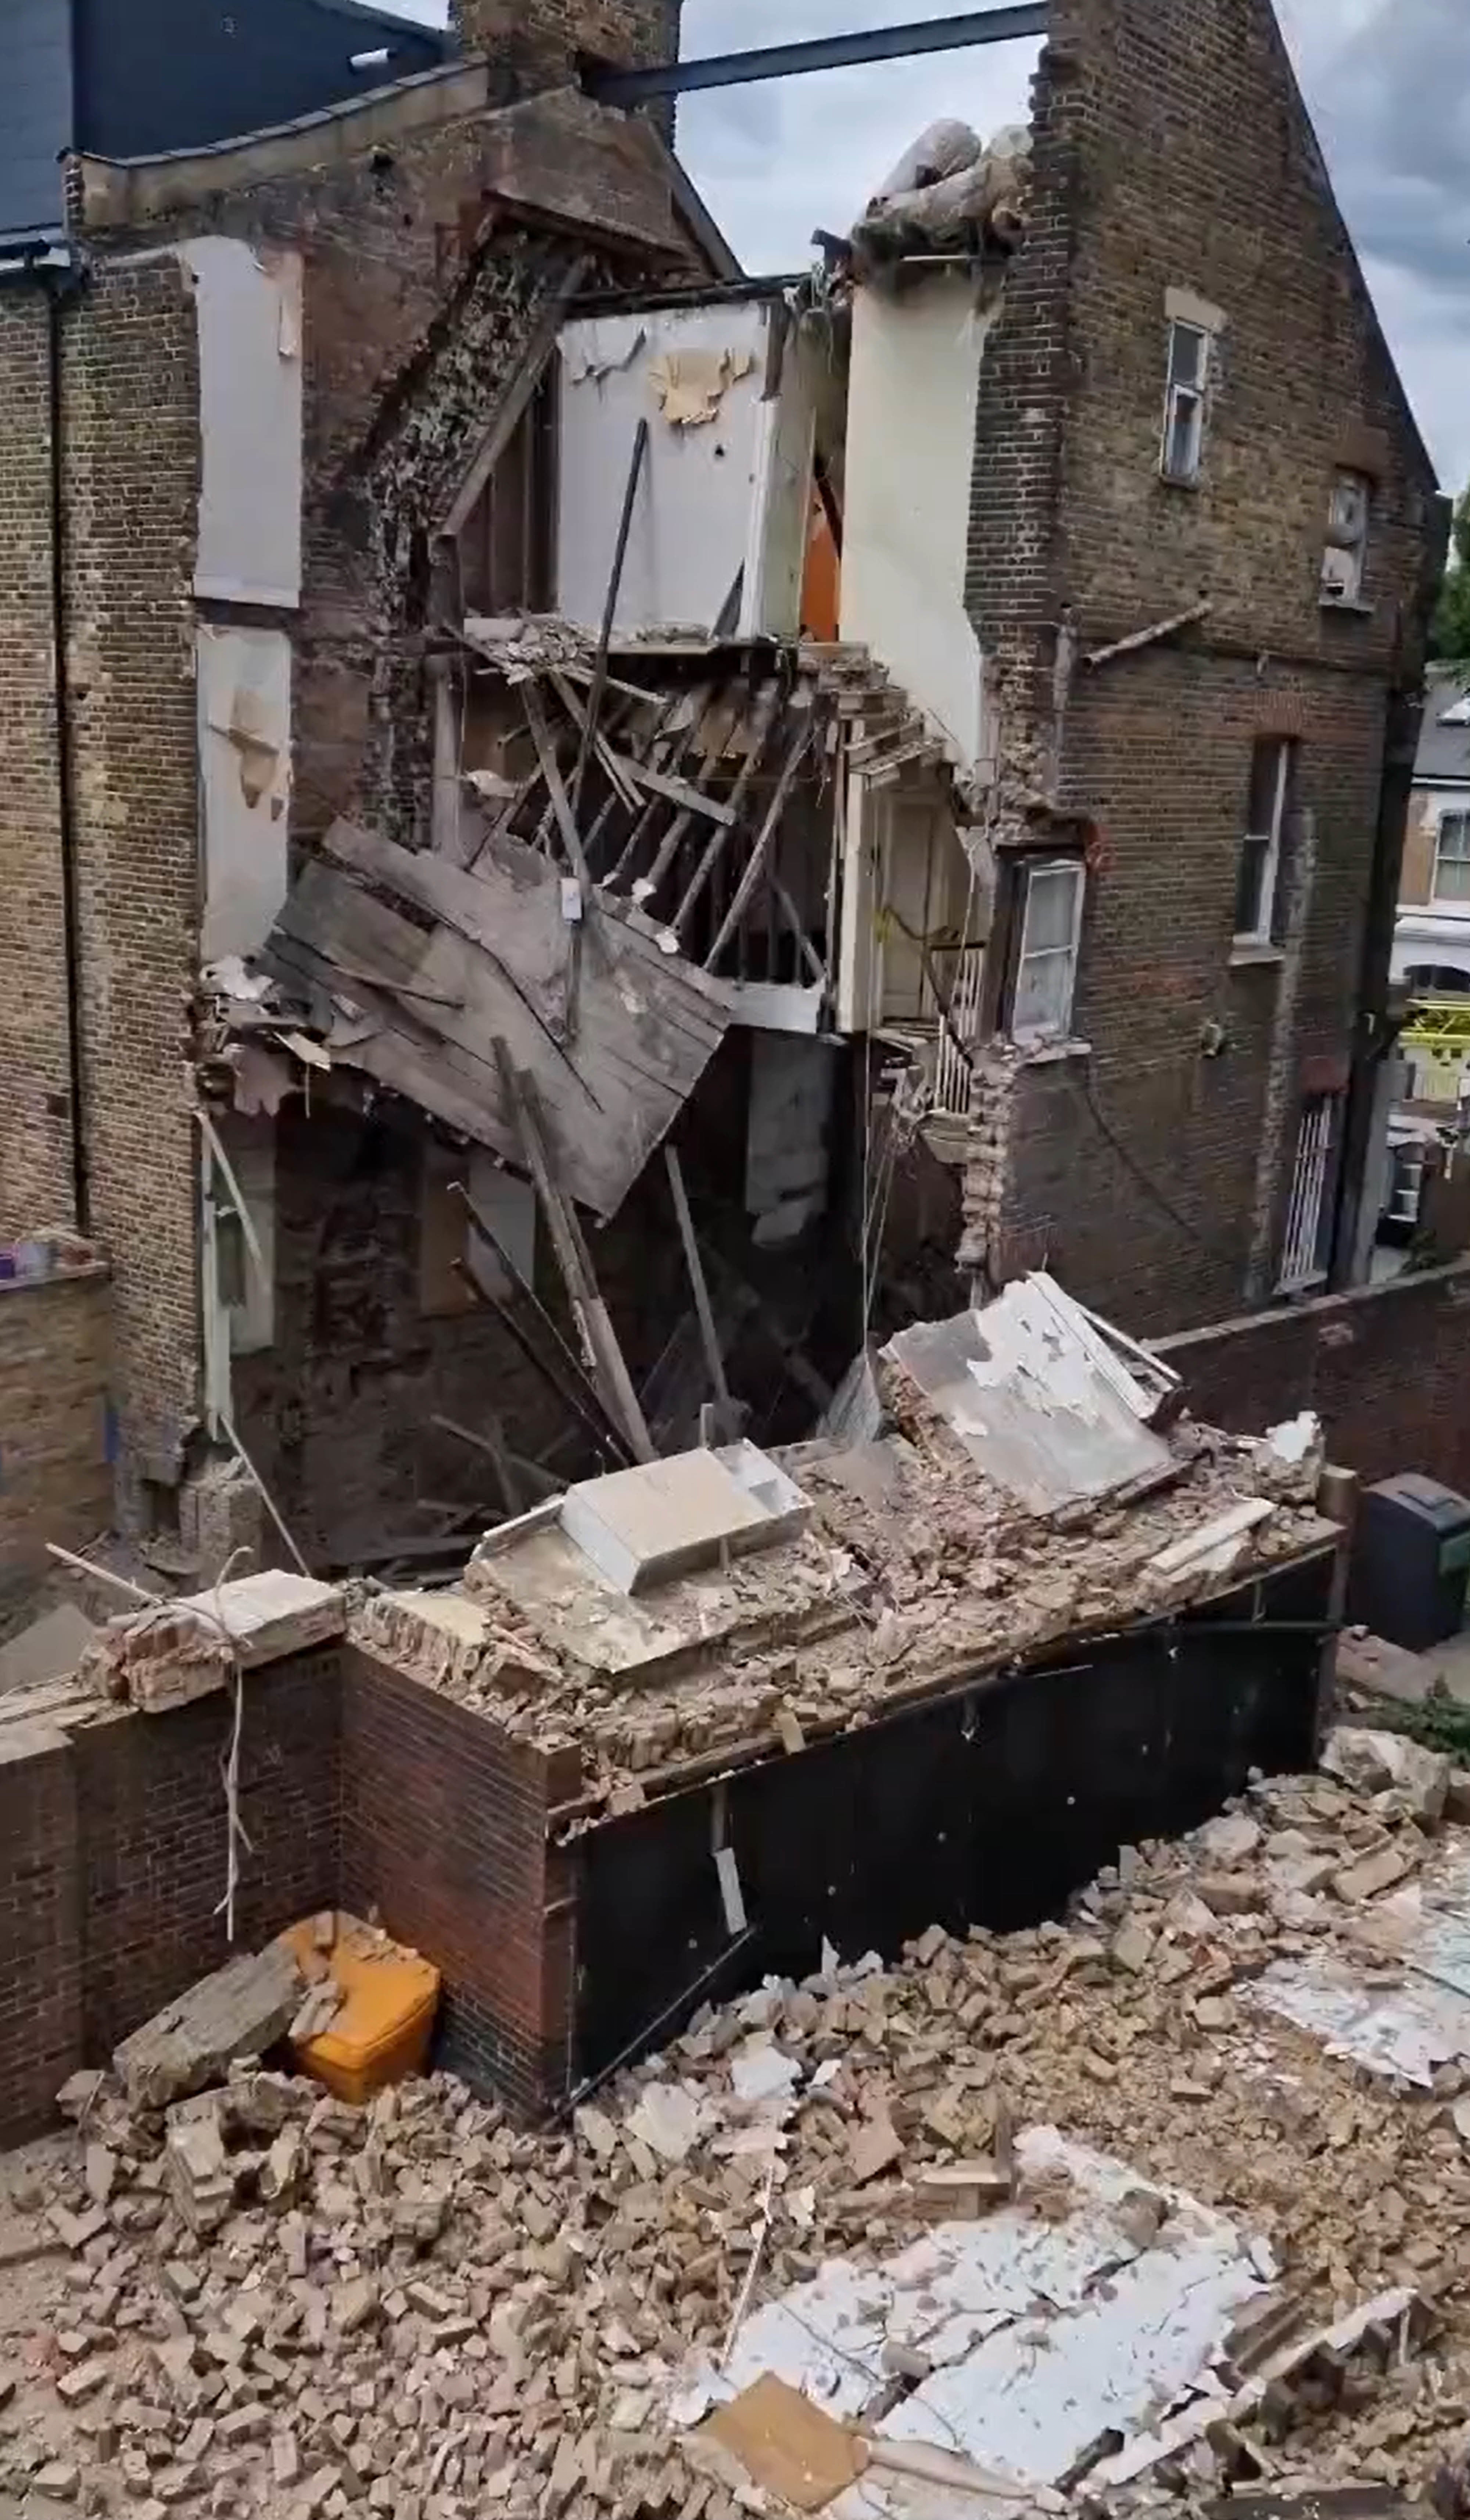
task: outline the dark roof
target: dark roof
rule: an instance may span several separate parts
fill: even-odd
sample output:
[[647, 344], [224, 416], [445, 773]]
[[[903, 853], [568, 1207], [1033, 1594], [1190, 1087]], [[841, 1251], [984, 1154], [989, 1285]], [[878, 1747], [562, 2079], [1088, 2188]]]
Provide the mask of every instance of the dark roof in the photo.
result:
[[[1426, 704], [1415, 774], [1418, 781], [1447, 781], [1470, 787], [1470, 668], [1432, 666], [1428, 672]], [[1445, 725], [1445, 713], [1463, 701], [1466, 705], [1466, 723]]]
[[71, 64], [68, 0], [9, 0], [6, 8], [4, 78], [0, 82], [0, 242], [13, 235], [27, 239], [56, 236], [64, 223], [59, 157], [69, 143], [72, 127]]
[[450, 36], [358, 0], [3, 0], [6, 45], [4, 88], [0, 90], [0, 239], [56, 233], [62, 224], [61, 154], [69, 148], [115, 159], [192, 150], [278, 125], [384, 85], [439, 67], [454, 50]]

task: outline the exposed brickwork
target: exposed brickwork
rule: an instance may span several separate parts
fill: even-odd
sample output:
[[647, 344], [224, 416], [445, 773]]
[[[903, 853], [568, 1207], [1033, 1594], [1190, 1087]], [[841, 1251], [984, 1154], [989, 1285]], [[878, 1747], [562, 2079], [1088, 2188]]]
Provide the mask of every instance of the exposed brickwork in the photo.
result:
[[475, 1716], [359, 1654], [344, 1658], [342, 1863], [343, 1902], [356, 1913], [377, 1907], [388, 1929], [428, 1953], [442, 1969], [452, 1991], [443, 2025], [447, 2060], [535, 2112], [563, 2088], [570, 2044], [570, 1971], [563, 1925], [554, 1922], [549, 1953], [546, 1911], [565, 1893], [546, 1856], [549, 1771], [544, 1757]]
[[0, 1611], [47, 1569], [46, 1541], [78, 1549], [109, 1527], [114, 1501], [109, 1440], [111, 1372], [110, 1288], [105, 1269], [44, 1282], [0, 1284]]
[[[1417, 684], [1425, 587], [1439, 532], [1433, 479], [1346, 243], [1267, 0], [1194, 0], [1161, 13], [1145, 0], [1059, 0], [1036, 92], [1034, 229], [1013, 270], [983, 375], [970, 546], [970, 602], [986, 650], [1004, 765], [994, 836], [1005, 846], [1088, 845], [1090, 876], [1075, 1027], [1093, 1060], [1029, 1069], [1016, 1092], [1000, 1155], [1004, 1217], [995, 1231], [996, 1162], [977, 1169], [969, 1223], [996, 1278], [1042, 1255], [1088, 1299], [1145, 1327], [1208, 1318], [1270, 1293], [1306, 1079], [1359, 1053], [1358, 991], [1371, 1003], [1384, 973], [1364, 953], [1376, 852], [1399, 838], [1379, 822], [1392, 694]], [[1231, 968], [1233, 909], [1254, 738], [1294, 734], [1318, 864], [1299, 941], [1281, 963]], [[1223, 311], [1200, 485], [1175, 489], [1159, 476], [1171, 289], [1190, 292]], [[1346, 465], [1376, 476], [1365, 612], [1324, 613], [1317, 597], [1332, 478]], [[1089, 671], [1085, 654], [1203, 602], [1210, 618], [1178, 640]], [[1218, 1023], [1226, 1047], [1205, 1056], [1206, 1027]], [[1088, 1109], [1089, 1091], [1123, 1151]]]
[[1470, 1495], [1470, 1416], [1464, 1405], [1466, 1345], [1470, 1335], [1470, 1262], [1354, 1292], [1224, 1323], [1161, 1341], [1162, 1350], [1185, 1379], [1190, 1406], [1203, 1418], [1239, 1431], [1254, 1431], [1310, 1407], [1324, 1418], [1330, 1455], [1370, 1481], [1412, 1468]]
[[0, 1734], [0, 2143], [16, 2143], [43, 2130], [51, 2115], [55, 2092], [80, 2059], [82, 1971], [76, 1802], [69, 1753], [65, 1739], [41, 1727], [16, 1726]]
[[47, 1224], [72, 1224], [66, 968], [52, 636], [51, 455], [47, 301], [40, 289], [0, 292], [0, 720], [6, 732], [4, 784], [0, 793], [0, 891], [6, 904], [0, 925], [0, 1238], [23, 1234]]
[[661, 64], [678, 58], [682, 0], [456, 0], [455, 19], [464, 45], [506, 66], [520, 86], [557, 85], [572, 75], [578, 53], [629, 68]]
[[563, 1427], [564, 1414], [490, 1311], [470, 1309], [437, 1319], [425, 1310], [423, 1276], [425, 1138], [408, 1113], [399, 1124], [291, 1102], [276, 1123], [275, 1335], [270, 1350], [234, 1360], [234, 1388], [240, 1431], [293, 1530], [309, 1549], [345, 1558], [374, 1535], [421, 1529], [415, 1497], [488, 1498], [487, 1465], [459, 1440], [433, 1427], [436, 1413], [477, 1428], [488, 1410], [501, 1417], [511, 1448], [536, 1458]]
[[186, 1054], [186, 1019], [198, 936], [198, 752], [191, 595], [201, 465], [196, 323], [191, 293], [170, 252], [146, 265], [104, 266], [68, 317], [66, 372], [70, 677], [74, 729], [87, 1146], [93, 1192], [93, 1228], [114, 1262], [116, 1390], [126, 1462], [164, 1478], [195, 1417], [198, 1328], [197, 1153]]
[[[80, 1844], [84, 1974], [83, 2042], [87, 2057], [105, 2057], [120, 2038], [229, 1956], [222, 1912], [228, 1827], [221, 1766], [233, 1718], [229, 1697], [217, 1694], [163, 1716], [133, 1715], [76, 1732], [72, 1746]], [[239, 1944], [250, 1947], [337, 1897], [339, 1661], [335, 1649], [292, 1658], [249, 1676], [241, 1747], [239, 1810], [251, 1847], [241, 1850], [236, 1932]]]

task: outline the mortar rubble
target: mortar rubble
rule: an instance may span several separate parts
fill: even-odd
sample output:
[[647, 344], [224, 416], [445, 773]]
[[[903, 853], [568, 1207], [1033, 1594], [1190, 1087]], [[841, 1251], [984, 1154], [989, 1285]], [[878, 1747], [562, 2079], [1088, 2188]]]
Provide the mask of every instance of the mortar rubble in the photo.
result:
[[[36, 2250], [0, 2319], [0, 2492], [28, 2497], [32, 2513], [403, 2514], [410, 2520], [592, 2520], [646, 2511], [712, 2520], [770, 2506], [749, 2479], [692, 2449], [670, 2413], [691, 2362], [721, 2358], [759, 2240], [751, 2307], [811, 2277], [836, 2254], [875, 2268], [932, 2226], [937, 2194], [983, 2214], [1006, 2187], [1016, 2129], [1044, 2124], [1127, 2163], [1144, 2189], [1172, 2186], [1223, 2211], [1273, 2253], [1292, 2321], [1308, 2333], [1399, 2284], [1425, 2305], [1406, 2359], [1345, 2356], [1334, 2388], [1316, 2371], [1130, 2492], [1176, 2503], [1239, 2477], [1418, 2486], [1462, 2455], [1470, 2411], [1470, 2146], [1461, 2133], [1470, 2058], [1442, 2066], [1423, 2092], [1373, 2079], [1251, 2000], [1272, 1963], [1332, 1954], [1390, 1984], [1414, 1902], [1470, 1853], [1470, 1834], [1437, 1821], [1447, 1778], [1396, 1771], [1362, 1752], [1336, 1757], [1337, 1774], [1254, 1783], [1239, 1804], [1182, 1841], [1125, 1849], [1058, 1921], [1013, 1935], [930, 1929], [890, 1965], [871, 1956], [702, 2011], [663, 2052], [587, 2098], [562, 2127], [526, 2133], [447, 2075], [403, 2085], [356, 2111], [305, 2083], [237, 2063], [223, 2086], [149, 2117], [101, 2078], [68, 2091], [77, 2129], [11, 2168], [9, 2225]], [[1068, 2200], [1023, 2179], [1018, 2203], [1055, 2220]], [[1395, 1856], [1392, 1890], [1359, 1886], [1382, 1853]], [[913, 2384], [899, 2355], [889, 2387]]]

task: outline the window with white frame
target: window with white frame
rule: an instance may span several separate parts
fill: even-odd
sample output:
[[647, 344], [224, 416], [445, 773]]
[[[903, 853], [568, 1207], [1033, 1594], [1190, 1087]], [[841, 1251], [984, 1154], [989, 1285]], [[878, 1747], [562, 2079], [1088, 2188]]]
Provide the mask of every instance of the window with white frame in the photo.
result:
[[1212, 337], [1202, 326], [1175, 319], [1170, 323], [1168, 377], [1161, 467], [1165, 479], [1177, 484], [1192, 484], [1199, 479], [1202, 462]]
[[1441, 816], [1438, 828], [1433, 891], [1434, 900], [1470, 901], [1470, 812], [1447, 811]]
[[1322, 566], [1321, 597], [1323, 604], [1353, 606], [1361, 603], [1371, 513], [1372, 484], [1366, 475], [1341, 471], [1335, 476], [1329, 502], [1328, 540]]
[[1023, 867], [1021, 880], [1020, 940], [1012, 997], [1010, 1036], [1021, 1047], [1067, 1040], [1071, 1029], [1079, 959], [1085, 879], [1083, 860], [1076, 857], [1037, 861]]
[[1253, 748], [1246, 830], [1239, 856], [1234, 927], [1236, 945], [1269, 945], [1275, 942], [1283, 885], [1285, 832], [1295, 768], [1296, 742], [1290, 739], [1260, 740]]
[[1331, 1233], [1330, 1190], [1343, 1099], [1340, 1093], [1330, 1092], [1308, 1096], [1302, 1107], [1279, 1278], [1281, 1291], [1291, 1291], [1317, 1282], [1326, 1274]]

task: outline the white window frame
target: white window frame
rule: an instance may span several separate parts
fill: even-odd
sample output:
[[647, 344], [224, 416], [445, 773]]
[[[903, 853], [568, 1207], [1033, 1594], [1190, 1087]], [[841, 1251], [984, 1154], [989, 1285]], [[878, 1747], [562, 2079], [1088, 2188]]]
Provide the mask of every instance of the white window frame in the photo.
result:
[[1281, 1293], [1300, 1291], [1322, 1282], [1328, 1274], [1323, 1255], [1323, 1235], [1328, 1222], [1328, 1198], [1333, 1177], [1344, 1105], [1343, 1093], [1336, 1091], [1305, 1096], [1301, 1109], [1278, 1284]]
[[1274, 742], [1279, 753], [1269, 832], [1260, 832], [1247, 830], [1242, 843], [1264, 841], [1267, 848], [1263, 862], [1257, 920], [1253, 928], [1236, 928], [1234, 940], [1237, 947], [1269, 946], [1274, 944], [1283, 857], [1285, 825], [1295, 752], [1295, 741], [1289, 738], [1260, 738], [1252, 750], [1253, 787], [1255, 753], [1258, 746]]
[[[1170, 318], [1168, 332], [1165, 409], [1160, 458], [1160, 474], [1167, 481], [1181, 487], [1197, 484], [1202, 470], [1211, 357], [1215, 336], [1203, 324], [1177, 316]], [[1193, 399], [1188, 425], [1187, 465], [1181, 466], [1171, 461], [1171, 451], [1182, 405]], [[1176, 347], [1184, 336], [1192, 336], [1197, 345], [1192, 379], [1175, 375]]]
[[[1442, 809], [1436, 828], [1436, 841], [1431, 899], [1436, 904], [1444, 902], [1461, 905], [1470, 911], [1470, 880], [1463, 891], [1441, 890], [1441, 866], [1447, 862], [1465, 870], [1470, 878], [1470, 811], [1456, 807]], [[1445, 857], [1445, 836], [1451, 826], [1457, 827], [1456, 836], [1466, 848], [1466, 855], [1447, 861]]]
[[[1038, 1048], [1070, 1039], [1078, 974], [1086, 880], [1085, 863], [1080, 855], [1026, 860], [1021, 867], [1020, 940], [1011, 991], [1012, 1019], [1008, 1035], [1019, 1048]], [[1033, 901], [1033, 885], [1039, 877], [1066, 874], [1074, 878], [1069, 941], [1053, 948], [1029, 945]], [[1023, 982], [1028, 967], [1043, 962], [1058, 965], [1063, 974], [1061, 993], [1066, 1002], [1057, 1020], [1020, 1025], [1014, 1019], [1014, 1009], [1023, 1001]]]

